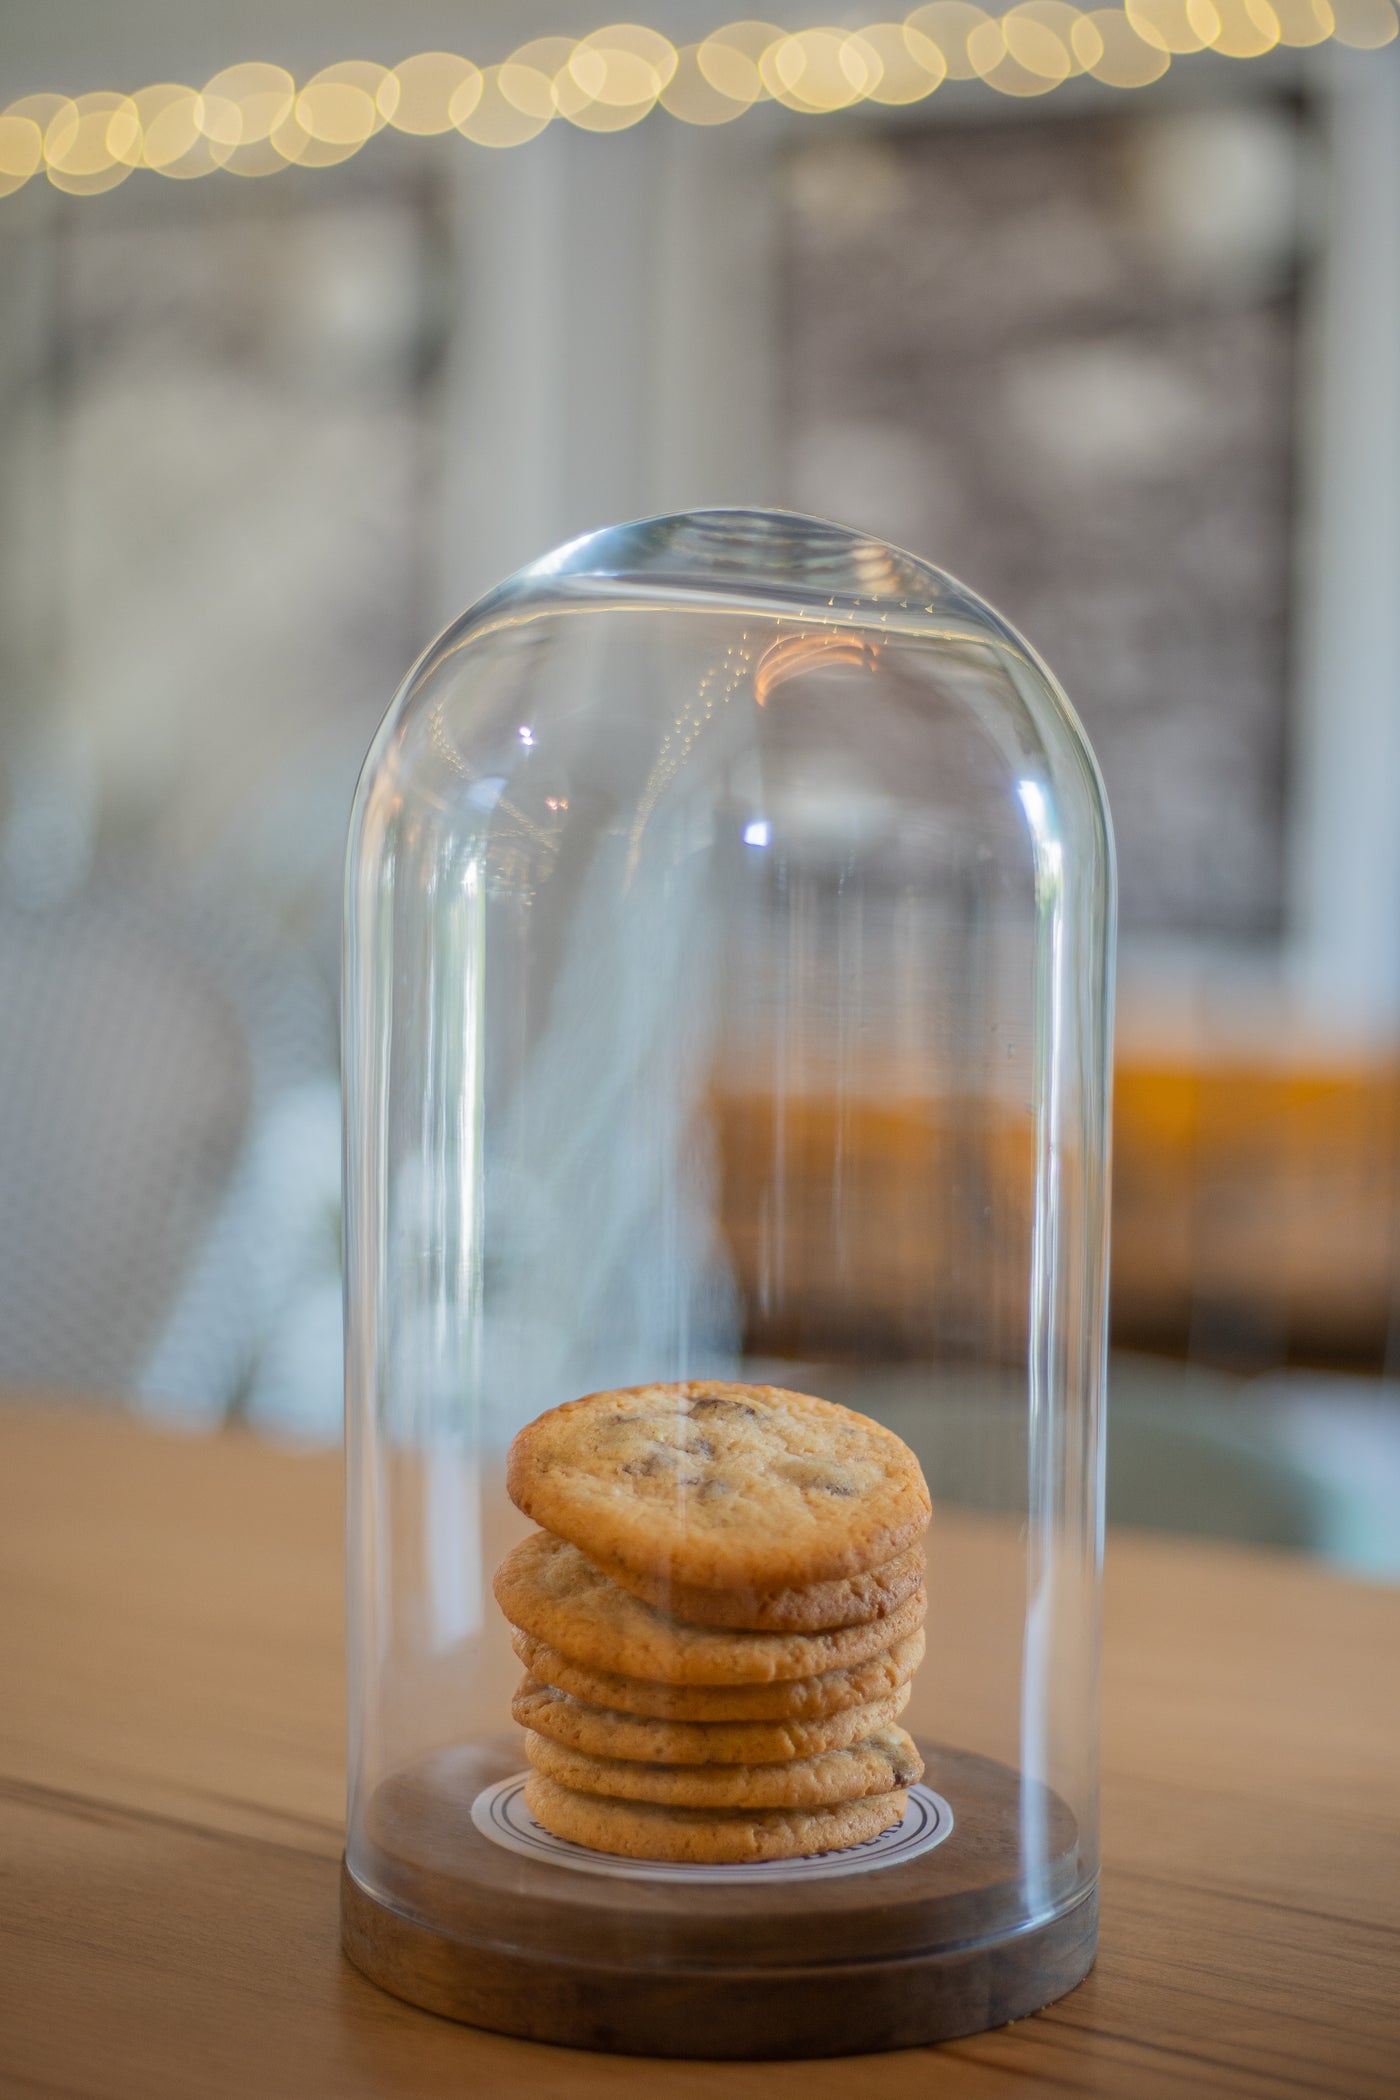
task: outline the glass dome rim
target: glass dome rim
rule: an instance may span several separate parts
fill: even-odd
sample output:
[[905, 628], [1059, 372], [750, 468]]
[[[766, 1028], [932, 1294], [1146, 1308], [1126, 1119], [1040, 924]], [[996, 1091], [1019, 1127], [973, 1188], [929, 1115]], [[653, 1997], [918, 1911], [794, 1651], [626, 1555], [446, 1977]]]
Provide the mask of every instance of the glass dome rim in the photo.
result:
[[[810, 606], [813, 618], [828, 610], [852, 625], [875, 624], [881, 613], [900, 612], [912, 632], [932, 621], [943, 627], [950, 616], [1029, 661], [1058, 692], [1058, 682], [1014, 624], [989, 600], [948, 569], [886, 538], [840, 521], [774, 505], [725, 504], [661, 511], [590, 529], [520, 566], [461, 612], [438, 639], [443, 647], [462, 639], [495, 610], [556, 595], [572, 601], [597, 589], [642, 589], [660, 599], [745, 598], [757, 607], [767, 601], [775, 614], [791, 603]], [[860, 588], [833, 588], [823, 609], [817, 593], [776, 569], [766, 572], [751, 561], [717, 566], [712, 577], [700, 576], [693, 566], [623, 557], [672, 551], [682, 532], [717, 528], [762, 528], [770, 544], [806, 540], [813, 555], [851, 556], [861, 551], [892, 565], [886, 583], [902, 582], [905, 589], [881, 588], [878, 573], [852, 579]], [[751, 538], [742, 551], [748, 556], [764, 542]]]
[[[528, 612], [607, 610], [624, 601], [636, 609], [701, 608], [705, 603], [776, 620], [788, 615], [848, 631], [987, 647], [1031, 678], [1057, 718], [1063, 753], [1087, 775], [1110, 862], [1114, 858], [1111, 810], [1096, 753], [1077, 711], [1051, 668], [1006, 616], [949, 570], [859, 528], [782, 507], [733, 504], [665, 511], [589, 530], [517, 568], [458, 613], [424, 648], [392, 696], [368, 749], [353, 802], [358, 812], [374, 775], [450, 661]], [[827, 547], [862, 548], [900, 564], [929, 586], [929, 601], [911, 605], [907, 597], [833, 592], [823, 605], [817, 594], [773, 577], [755, 577], [740, 563], [706, 581], [598, 560], [604, 549], [619, 553], [666, 529], [732, 525], [736, 520], [789, 533], [794, 527]]]
[[[444, 662], [526, 608], [541, 612], [553, 605], [576, 609], [591, 599], [624, 598], [639, 606], [702, 605], [707, 599], [775, 619], [798, 606], [812, 622], [857, 630], [883, 627], [887, 634], [913, 638], [920, 635], [988, 646], [1024, 665], [1062, 710], [1070, 741], [1077, 742], [1097, 774], [1097, 761], [1082, 721], [1055, 673], [1016, 626], [987, 599], [946, 568], [869, 532], [810, 514], [778, 507], [734, 504], [665, 511], [588, 530], [514, 570], [456, 614], [414, 659], [381, 720], [381, 733], [413, 701]], [[756, 576], [736, 563], [731, 574], [704, 581], [660, 568], [605, 566], [590, 557], [606, 545], [621, 548], [663, 529], [711, 525], [741, 520], [786, 530], [794, 528], [847, 550], [856, 547], [892, 560], [930, 587], [926, 595], [945, 601], [940, 605], [870, 592], [832, 592], [823, 607], [817, 594], [776, 576]], [[897, 626], [888, 625], [891, 612], [901, 615]]]

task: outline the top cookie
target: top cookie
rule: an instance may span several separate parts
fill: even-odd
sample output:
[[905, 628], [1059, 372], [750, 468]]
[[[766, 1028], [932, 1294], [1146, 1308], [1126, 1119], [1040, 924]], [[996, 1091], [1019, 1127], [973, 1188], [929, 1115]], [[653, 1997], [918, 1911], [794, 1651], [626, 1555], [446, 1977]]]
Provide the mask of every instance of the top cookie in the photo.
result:
[[900, 1556], [919, 1539], [929, 1523], [930, 1500], [917, 1460], [897, 1435], [839, 1405], [774, 1387], [694, 1380], [596, 1393], [546, 1412], [517, 1435], [510, 1449], [506, 1484], [516, 1506], [547, 1530], [618, 1567], [709, 1589], [787, 1587], [858, 1575]]

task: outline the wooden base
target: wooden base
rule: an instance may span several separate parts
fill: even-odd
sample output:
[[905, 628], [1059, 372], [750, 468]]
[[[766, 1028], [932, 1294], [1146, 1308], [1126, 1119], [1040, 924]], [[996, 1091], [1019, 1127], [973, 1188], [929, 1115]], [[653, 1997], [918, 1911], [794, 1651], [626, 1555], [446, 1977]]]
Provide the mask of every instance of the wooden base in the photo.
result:
[[382, 1988], [436, 2013], [524, 2038], [621, 2053], [715, 2059], [816, 2057], [918, 2046], [995, 2027], [1040, 2009], [1077, 1985], [1093, 1965], [1097, 1934], [1097, 1892], [1083, 1887], [1074, 1819], [1059, 1797], [1037, 1788], [1029, 1807], [1049, 1838], [1050, 1865], [1040, 1892], [1043, 1923], [1023, 1925], [1029, 1901], [1020, 1854], [1026, 1795], [1019, 1774], [989, 1759], [923, 1745], [928, 1781], [953, 1804], [955, 1828], [944, 1844], [910, 1862], [843, 1879], [694, 1888], [597, 1877], [523, 1858], [480, 1836], [467, 1813], [479, 1789], [521, 1767], [520, 1741], [510, 1737], [438, 1754], [383, 1783], [369, 1805], [360, 1878], [346, 1865], [342, 1877], [342, 1942], [349, 1959]]

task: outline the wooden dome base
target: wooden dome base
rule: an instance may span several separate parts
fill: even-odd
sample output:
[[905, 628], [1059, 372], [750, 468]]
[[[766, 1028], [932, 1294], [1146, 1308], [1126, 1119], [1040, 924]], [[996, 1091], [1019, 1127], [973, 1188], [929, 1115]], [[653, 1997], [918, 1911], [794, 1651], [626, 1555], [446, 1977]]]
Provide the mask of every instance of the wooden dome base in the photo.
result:
[[[1074, 1818], [1058, 1796], [1023, 1786], [1019, 1773], [986, 1758], [921, 1744], [929, 1783], [952, 1804], [955, 1828], [943, 1844], [913, 1860], [853, 1877], [752, 1885], [687, 1886], [598, 1877], [528, 1859], [493, 1844], [471, 1825], [469, 1808], [481, 1788], [521, 1768], [519, 1737], [438, 1753], [383, 1783], [368, 1805], [364, 1867], [376, 1893], [345, 1866], [342, 1876], [342, 1941], [349, 1959], [382, 1988], [436, 2013], [523, 2038], [618, 2053], [713, 2059], [778, 2059], [861, 2053], [928, 2044], [991, 2028], [1038, 2010], [1073, 1988], [1093, 1965], [1097, 1933], [1097, 1890], [1073, 1897], [1082, 1880]], [[1050, 1862], [1038, 1908], [1059, 1912], [1028, 1928], [1021, 1836], [1028, 1808], [1048, 1841]]]

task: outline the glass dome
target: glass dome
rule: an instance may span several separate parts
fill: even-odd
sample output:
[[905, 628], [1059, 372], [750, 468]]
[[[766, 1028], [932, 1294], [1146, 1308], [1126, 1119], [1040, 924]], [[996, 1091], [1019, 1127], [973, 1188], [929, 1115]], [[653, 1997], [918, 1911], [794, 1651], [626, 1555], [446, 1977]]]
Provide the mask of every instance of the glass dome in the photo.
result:
[[[941, 571], [860, 534], [798, 516], [733, 510], [659, 518], [578, 539], [517, 574], [449, 627], [410, 674], [370, 749], [349, 833], [344, 1023], [350, 1795], [343, 1905], [345, 1948], [376, 1981], [437, 2011], [539, 2039], [679, 2056], [811, 2055], [927, 2042], [1020, 2017], [1073, 1987], [1094, 1960], [1108, 1107], [1115, 867], [1104, 791], [1081, 727], [1047, 669], [999, 614]], [[582, 1419], [563, 1403], [642, 1387], [709, 1464], [696, 1410], [742, 1403], [745, 1436], [723, 1446], [742, 1478], [746, 1560], [707, 1561], [699, 1473], [661, 1485], [618, 1457], [591, 1518], [549, 1470]], [[808, 1548], [775, 1487], [800, 1418], [805, 1451], [868, 1450], [903, 1482], [899, 1521], [884, 1525], [867, 1483], [832, 1490]], [[561, 1622], [512, 1605], [530, 1553], [572, 1569]], [[917, 1746], [878, 1795], [852, 1712]], [[908, 1516], [920, 1468], [932, 1513]], [[575, 1822], [535, 1808], [570, 1799]]]

